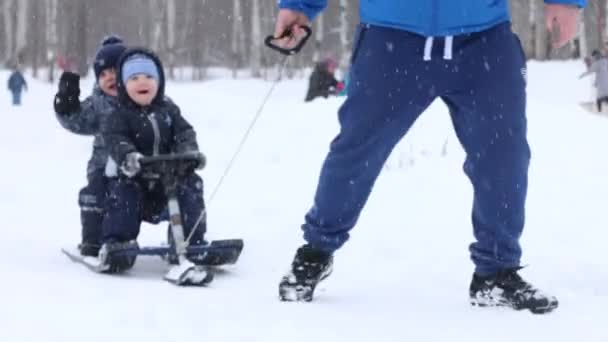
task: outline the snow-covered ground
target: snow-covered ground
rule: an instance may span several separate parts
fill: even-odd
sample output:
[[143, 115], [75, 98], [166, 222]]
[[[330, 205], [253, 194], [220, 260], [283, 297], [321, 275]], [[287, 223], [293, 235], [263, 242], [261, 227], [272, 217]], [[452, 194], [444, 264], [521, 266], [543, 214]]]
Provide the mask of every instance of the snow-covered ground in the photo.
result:
[[[460, 168], [465, 156], [454, 135], [445, 106], [438, 101], [421, 118], [389, 159], [350, 242], [336, 256], [334, 275], [320, 286], [314, 303], [280, 303], [277, 298], [277, 284], [301, 242], [300, 223], [312, 200], [320, 166], [337, 128], [336, 111], [343, 98], [303, 103], [306, 80], [284, 81], [277, 86], [238, 161], [209, 205], [209, 239], [241, 237], [247, 242], [239, 263], [219, 274], [209, 288], [179, 288], [161, 280], [165, 265], [157, 258], [140, 258], [134, 270], [127, 276], [95, 275], [62, 255], [59, 248], [78, 243], [80, 228], [77, 192], [85, 183], [85, 165], [91, 150], [91, 138], [73, 135], [58, 126], [51, 107], [55, 86], [31, 80], [21, 108], [10, 107], [8, 92], [0, 91], [0, 212], [2, 217], [0, 259], [0, 341], [294, 341], [608, 341], [606, 310], [608, 306], [608, 159], [608, 118], [587, 114], [577, 104], [590, 98], [589, 80], [577, 81], [583, 63], [530, 63], [529, 67], [529, 136], [533, 154], [531, 166], [526, 229], [522, 241], [524, 249], [525, 277], [560, 300], [560, 307], [552, 314], [539, 316], [509, 310], [472, 308], [468, 303], [468, 287], [473, 268], [466, 250], [473, 237], [470, 219], [472, 189]], [[208, 199], [271, 83], [256, 80], [217, 78], [203, 83], [170, 83], [166, 89], [198, 131], [200, 145], [208, 158], [208, 167], [202, 171]], [[140, 244], [156, 244], [164, 240], [166, 225], [143, 227]], [[90, 87], [90, 80], [83, 85], [84, 95]]]

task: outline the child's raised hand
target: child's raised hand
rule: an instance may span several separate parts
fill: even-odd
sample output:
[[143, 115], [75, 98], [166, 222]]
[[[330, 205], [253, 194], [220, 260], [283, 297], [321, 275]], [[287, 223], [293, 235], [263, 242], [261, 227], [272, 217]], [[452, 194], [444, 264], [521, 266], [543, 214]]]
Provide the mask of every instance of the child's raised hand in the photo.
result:
[[67, 71], [60, 76], [58, 88], [58, 92], [55, 97], [54, 102], [54, 108], [56, 113], [63, 115], [68, 115], [78, 110], [80, 104], [79, 100], [80, 92], [79, 84], [80, 80], [80, 75]]

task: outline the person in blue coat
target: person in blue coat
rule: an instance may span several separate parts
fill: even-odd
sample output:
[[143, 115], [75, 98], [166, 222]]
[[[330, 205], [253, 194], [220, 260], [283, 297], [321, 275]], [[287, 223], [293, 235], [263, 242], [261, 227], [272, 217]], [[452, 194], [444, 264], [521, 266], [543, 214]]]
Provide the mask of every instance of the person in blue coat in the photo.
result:
[[20, 70], [16, 68], [10, 75], [7, 84], [8, 88], [12, 94], [12, 103], [16, 106], [21, 105], [21, 95], [23, 90], [27, 90], [27, 83], [23, 75]]
[[[286, 301], [311, 301], [318, 283], [331, 274], [334, 254], [348, 240], [350, 231], [355, 225], [387, 157], [417, 119], [436, 98], [440, 98], [449, 109], [456, 133], [467, 155], [463, 169], [474, 187], [472, 222], [475, 240], [469, 247], [475, 267], [469, 291], [471, 304], [481, 306], [503, 306], [540, 313], [550, 312], [558, 306], [558, 299], [539, 290], [519, 275], [521, 254], [520, 237], [523, 230], [530, 150], [527, 142], [526, 105], [526, 59], [518, 38], [511, 30], [507, 0], [360, 0], [361, 21], [354, 39], [347, 99], [339, 110], [340, 131], [330, 145], [330, 149], [322, 167], [313, 206], [306, 215], [302, 227], [306, 243], [297, 250], [290, 270], [279, 283], [279, 297]], [[276, 44], [288, 48], [293, 46], [304, 32], [301, 27], [308, 24], [326, 5], [327, 0], [280, 0], [274, 36], [279, 38], [289, 29], [290, 36], [277, 39]], [[545, 12], [548, 29], [561, 35], [552, 37], [554, 47], [564, 46], [576, 33], [576, 21], [585, 0], [545, 0]]]

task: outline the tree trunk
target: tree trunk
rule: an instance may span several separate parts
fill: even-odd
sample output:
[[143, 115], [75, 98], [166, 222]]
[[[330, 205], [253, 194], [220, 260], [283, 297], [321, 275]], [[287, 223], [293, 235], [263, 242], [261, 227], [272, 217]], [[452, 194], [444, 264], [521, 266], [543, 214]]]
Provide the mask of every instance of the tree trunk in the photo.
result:
[[585, 32], [586, 32], [586, 24], [584, 20], [582, 20], [580, 25], [579, 26], [578, 30], [579, 40], [579, 52], [581, 57], [585, 57], [590, 55], [590, 53]]
[[350, 51], [348, 37], [349, 29], [347, 17], [348, 11], [348, 4], [347, 0], [340, 0], [339, 3], [340, 14], [339, 15], [339, 22], [340, 52], [341, 54], [339, 64], [341, 69], [344, 70], [349, 67]]
[[176, 29], [175, 24], [176, 13], [175, 2], [174, 0], [166, 0], [167, 26], [167, 64], [169, 71], [169, 78], [174, 79], [175, 53], [175, 33]]
[[54, 68], [58, 49], [57, 32], [57, 0], [47, 0], [45, 1], [46, 37], [46, 58], [48, 70], [48, 81], [52, 83], [54, 80]]
[[252, 0], [251, 29], [251, 41], [250, 60], [250, 64], [251, 72], [253, 77], [261, 77], [261, 44], [262, 38], [261, 29], [260, 6], [259, 0]]
[[5, 41], [4, 62], [6, 63], [10, 63], [11, 58], [13, 55], [13, 46], [14, 38], [13, 29], [14, 25], [13, 20], [13, 10], [14, 0], [4, 0], [3, 6], [4, 24]]
[[28, 0], [18, 0], [17, 3], [17, 15], [15, 37], [15, 45], [12, 58], [18, 66], [24, 63], [25, 56], [25, 51], [27, 43], [27, 28], [29, 23], [27, 13], [28, 15]]
[[602, 36], [603, 29], [601, 29], [602, 25], [600, 18], [601, 13], [600, 9], [600, 0], [589, 0], [586, 8], [583, 13], [583, 17], [585, 22], [585, 30], [584, 32], [586, 44], [589, 54], [594, 50], [602, 50], [603, 41]]
[[[42, 49], [43, 40], [41, 36], [42, 34], [41, 25], [33, 26], [30, 32], [30, 36], [31, 42], [29, 50], [29, 54], [32, 68], [32, 76], [37, 79], [38, 73], [40, 53]], [[44, 5], [39, 1], [35, 1], [30, 4], [30, 17], [33, 22], [44, 22], [42, 13], [43, 11], [39, 8]]]
[[511, 7], [512, 29], [518, 36], [520, 40], [526, 56], [530, 56], [533, 55], [533, 46], [532, 27], [530, 17], [531, 6], [530, 5], [530, 0], [514, 0], [510, 1]]
[[237, 72], [240, 67], [242, 67], [242, 54], [245, 53], [245, 49], [242, 47], [245, 45], [245, 41], [243, 25], [243, 19], [241, 6], [240, 1], [242, 0], [233, 0], [233, 12], [231, 48], [233, 78], [237, 78]]
[[321, 56], [323, 49], [324, 27], [324, 14], [320, 14], [316, 19], [314, 23], [316, 29], [315, 31], [315, 35], [314, 50], [312, 58], [315, 63], [321, 60], [323, 56]]
[[150, 17], [153, 18], [152, 22], [152, 26], [150, 44], [150, 48], [157, 53], [161, 52], [160, 51], [161, 41], [163, 28], [164, 14], [164, 6], [162, 6], [162, 0], [150, 0], [149, 3]]
[[549, 46], [549, 42], [548, 40], [549, 36], [547, 30], [545, 26], [544, 5], [544, 0], [534, 0], [534, 11], [535, 47], [535, 53], [534, 55], [536, 59], [541, 60], [546, 60], [548, 56]]

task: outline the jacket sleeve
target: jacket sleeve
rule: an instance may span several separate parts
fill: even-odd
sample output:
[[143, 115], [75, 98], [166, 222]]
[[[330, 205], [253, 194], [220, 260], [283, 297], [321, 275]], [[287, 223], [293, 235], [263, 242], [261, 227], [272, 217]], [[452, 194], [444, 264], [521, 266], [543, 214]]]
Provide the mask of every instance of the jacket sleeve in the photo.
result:
[[199, 151], [197, 140], [196, 133], [193, 128], [183, 117], [178, 106], [174, 105], [172, 112], [172, 127], [173, 131], [174, 151], [176, 153], [188, 152], [195, 151]]
[[61, 125], [72, 133], [84, 135], [97, 135], [101, 130], [99, 117], [100, 117], [99, 109], [93, 96], [91, 96], [82, 101], [78, 110], [71, 113], [56, 113], [56, 117]]
[[327, 0], [279, 0], [278, 5], [279, 9], [288, 9], [296, 11], [303, 13], [307, 16], [309, 20], [313, 20], [317, 14], [319, 14], [327, 5]]
[[545, 3], [548, 4], [560, 4], [577, 6], [583, 8], [586, 6], [587, 2], [587, 0], [545, 0]]
[[104, 120], [101, 126], [101, 133], [110, 156], [119, 166], [124, 162], [125, 157], [128, 153], [138, 151], [129, 137], [129, 126], [125, 114], [119, 111], [115, 111]]

